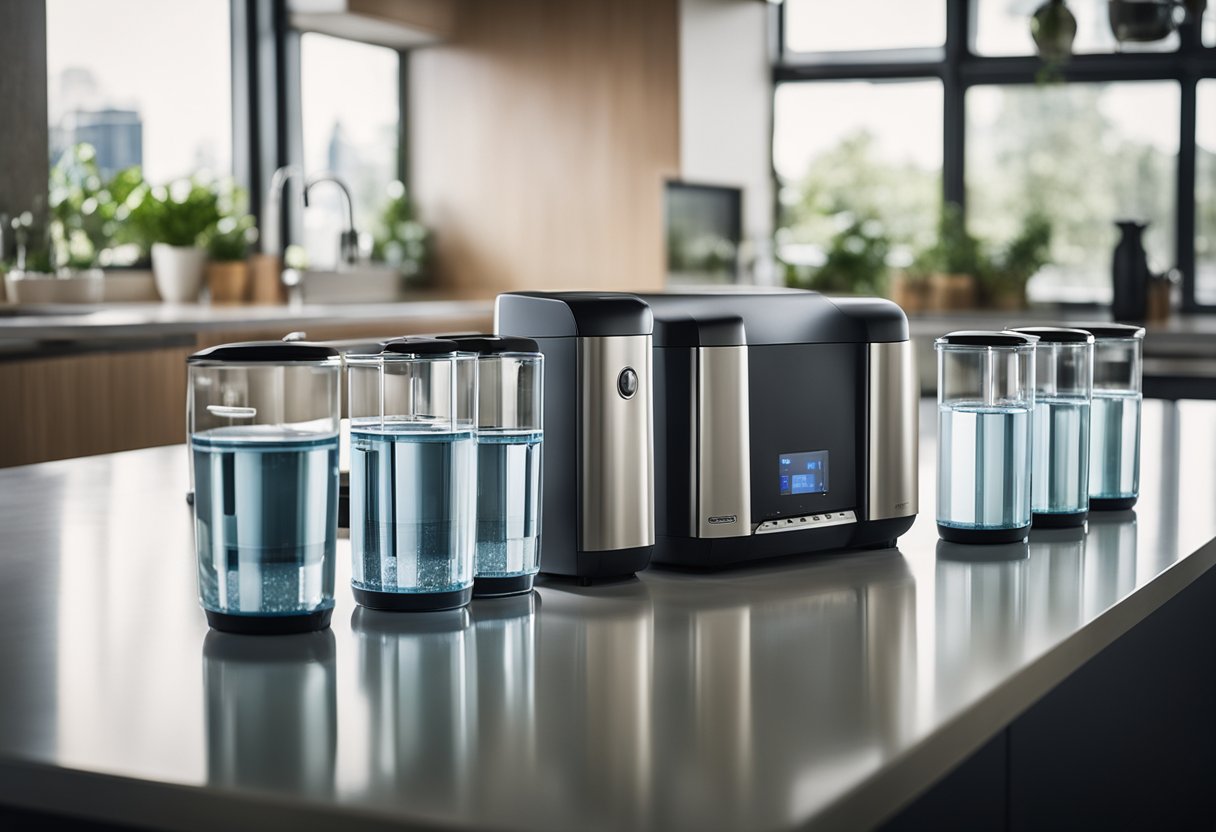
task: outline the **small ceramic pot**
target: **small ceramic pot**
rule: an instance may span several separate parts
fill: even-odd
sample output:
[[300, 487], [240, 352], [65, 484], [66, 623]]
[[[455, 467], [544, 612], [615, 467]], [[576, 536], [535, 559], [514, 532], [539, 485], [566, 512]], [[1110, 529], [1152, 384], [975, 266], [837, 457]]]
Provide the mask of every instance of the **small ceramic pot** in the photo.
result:
[[197, 302], [201, 287], [207, 255], [204, 249], [197, 247], [184, 247], [172, 246], [162, 243], [154, 243], [151, 251], [156, 287], [163, 301], [179, 303]]

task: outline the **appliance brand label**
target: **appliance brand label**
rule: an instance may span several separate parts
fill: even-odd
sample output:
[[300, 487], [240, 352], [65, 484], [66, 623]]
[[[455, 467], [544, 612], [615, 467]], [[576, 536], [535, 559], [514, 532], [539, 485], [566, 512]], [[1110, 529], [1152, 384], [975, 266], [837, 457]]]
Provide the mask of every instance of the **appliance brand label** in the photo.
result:
[[708, 519], [709, 524], [713, 525], [722, 524], [732, 524], [737, 522], [737, 515], [726, 515], [710, 516]]

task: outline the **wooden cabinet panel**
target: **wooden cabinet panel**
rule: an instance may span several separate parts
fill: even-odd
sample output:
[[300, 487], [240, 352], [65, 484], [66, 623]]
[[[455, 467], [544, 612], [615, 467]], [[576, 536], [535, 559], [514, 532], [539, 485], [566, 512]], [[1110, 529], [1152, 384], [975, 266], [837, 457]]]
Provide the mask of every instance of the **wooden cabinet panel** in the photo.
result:
[[0, 467], [182, 442], [185, 434], [186, 357], [193, 351], [189, 348], [167, 348], [139, 351], [57, 357], [0, 363]]

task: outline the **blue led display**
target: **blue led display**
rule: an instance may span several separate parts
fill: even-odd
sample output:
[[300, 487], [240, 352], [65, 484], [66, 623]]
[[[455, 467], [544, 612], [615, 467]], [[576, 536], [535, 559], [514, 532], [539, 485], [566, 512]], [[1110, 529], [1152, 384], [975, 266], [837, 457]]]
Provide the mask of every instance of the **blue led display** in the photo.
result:
[[792, 453], [784, 453], [779, 456], [779, 486], [781, 495], [821, 494], [828, 492], [828, 450]]

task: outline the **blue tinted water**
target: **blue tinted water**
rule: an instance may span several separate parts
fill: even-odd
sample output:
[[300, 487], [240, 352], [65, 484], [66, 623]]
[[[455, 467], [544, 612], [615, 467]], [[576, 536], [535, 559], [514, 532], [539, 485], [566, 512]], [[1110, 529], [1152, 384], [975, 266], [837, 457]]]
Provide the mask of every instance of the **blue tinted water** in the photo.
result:
[[1118, 393], [1094, 391], [1092, 403], [1091, 426], [1091, 463], [1089, 496], [1095, 498], [1124, 498], [1138, 496], [1141, 397], [1140, 393]]
[[299, 434], [286, 433], [276, 428], [219, 428], [191, 435], [195, 482], [196, 547], [198, 558], [200, 600], [205, 609], [232, 614], [284, 614], [309, 612], [333, 606], [333, 597], [339, 441], [337, 435], [301, 439]]
[[474, 432], [383, 432], [351, 428], [350, 523], [352, 554], [352, 583], [359, 589], [392, 592], [447, 592], [471, 587], [473, 574], [476, 485], [476, 460]]
[[1075, 513], [1088, 509], [1090, 405], [1088, 401], [1065, 398], [1043, 398], [1036, 400], [1033, 429], [1032, 511], [1036, 513]]
[[533, 574], [539, 569], [541, 460], [543, 432], [484, 432], [478, 433], [478, 488], [475, 574], [480, 577], [503, 577]]
[[1025, 406], [987, 405], [975, 402], [955, 402], [939, 406], [938, 506], [936, 519], [943, 525], [971, 529], [1019, 528], [1030, 523], [1031, 439], [1031, 412]]

